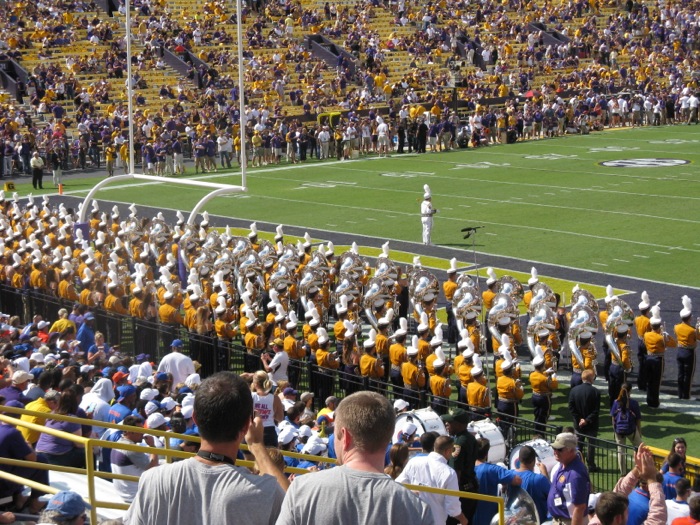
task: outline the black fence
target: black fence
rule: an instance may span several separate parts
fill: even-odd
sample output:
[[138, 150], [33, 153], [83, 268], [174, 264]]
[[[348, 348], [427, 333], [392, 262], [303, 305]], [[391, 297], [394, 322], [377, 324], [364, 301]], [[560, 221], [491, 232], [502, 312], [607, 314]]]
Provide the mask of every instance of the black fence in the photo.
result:
[[[142, 353], [149, 354], [154, 360], [159, 360], [170, 351], [172, 339], [181, 339], [184, 344], [183, 352], [201, 364], [200, 375], [206, 377], [218, 371], [253, 372], [263, 369], [260, 354], [250, 352], [239, 342], [223, 341], [209, 334], [204, 335], [189, 331], [179, 325], [171, 325], [117, 314], [99, 308], [91, 310], [95, 316], [95, 330], [103, 333], [108, 344], [112, 346], [118, 345], [120, 355], [135, 356]], [[322, 408], [325, 399], [331, 395], [341, 398], [361, 390], [375, 391], [390, 399], [402, 398], [409, 402], [413, 409], [433, 407], [439, 414], [458, 407], [471, 412], [468, 406], [454, 399], [437, 399], [426, 390], [407, 392], [402, 387], [383, 380], [375, 380], [352, 373], [342, 368], [335, 370], [319, 367], [314, 361], [290, 359], [288, 373], [289, 381], [297, 390], [313, 392], [316, 408]], [[72, 309], [73, 303], [56, 297], [0, 284], [0, 310], [6, 314], [19, 316], [24, 323], [30, 322], [36, 313], [49, 321], [56, 320], [59, 308]], [[534, 421], [501, 413], [494, 408], [488, 414], [495, 425], [499, 427], [508, 451], [513, 450], [518, 444], [539, 438], [551, 441], [562, 430], [562, 426], [546, 425], [535, 425]], [[587, 437], [585, 445], [593, 450], [582, 449], [583, 458], [593, 453], [599, 471], [591, 473], [591, 480], [596, 490], [611, 490], [621, 474], [618, 465], [618, 447], [614, 442]], [[621, 446], [621, 453], [625, 459], [626, 469], [632, 468], [634, 448]], [[483, 419], [484, 415], [473, 413], [475, 420]]]

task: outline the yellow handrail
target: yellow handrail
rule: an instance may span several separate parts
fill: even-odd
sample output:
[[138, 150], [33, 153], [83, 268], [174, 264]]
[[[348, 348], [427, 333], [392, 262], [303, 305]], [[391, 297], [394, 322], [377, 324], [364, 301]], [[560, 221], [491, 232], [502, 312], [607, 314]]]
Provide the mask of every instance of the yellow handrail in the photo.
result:
[[[96, 500], [94, 477], [118, 479], [137, 482], [139, 478], [134, 476], [96, 471], [94, 467], [93, 452], [95, 447], [101, 447], [162, 455], [168, 457], [190, 458], [195, 454], [169, 448], [169, 439], [164, 440], [165, 448], [150, 447], [83, 437], [29, 422], [0, 413], [0, 422], [23, 427], [81, 444], [85, 447], [86, 461], [86, 468], [82, 469], [6, 458], [0, 458], [0, 464], [4, 464], [76, 474], [86, 474], [88, 483], [88, 502], [91, 506], [91, 523], [97, 523], [97, 507], [121, 510], [128, 510], [129, 504]], [[149, 434], [167, 438], [174, 437], [188, 441], [201, 442], [199, 436], [189, 435], [110, 423], [57, 414], [33, 411], [19, 408], [2, 406], [3, 412], [40, 416], [44, 419], [52, 419], [77, 423], [83, 425], [91, 425]], [[410, 490], [492, 502], [498, 504], [499, 525], [504, 525], [504, 499], [499, 497], [461, 491], [454, 491], [432, 487], [403, 484]], [[57, 493], [57, 489], [0, 470], [0, 477], [47, 493]], [[308, 460], [316, 463], [337, 464], [337, 459], [320, 456], [316, 456], [288, 451], [278, 451], [284, 456]], [[292, 467], [285, 467], [284, 472], [298, 474], [308, 474], [309, 470]], [[248, 468], [254, 467], [254, 461], [244, 460], [237, 460], [236, 465]], [[247, 445], [241, 445], [241, 449], [248, 450]]]

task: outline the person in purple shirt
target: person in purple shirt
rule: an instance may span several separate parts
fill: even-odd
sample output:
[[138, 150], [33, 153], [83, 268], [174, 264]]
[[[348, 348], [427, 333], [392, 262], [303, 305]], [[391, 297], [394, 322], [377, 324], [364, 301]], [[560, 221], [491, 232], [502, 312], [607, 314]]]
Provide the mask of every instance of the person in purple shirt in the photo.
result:
[[[24, 439], [19, 430], [10, 424], [0, 423], [0, 457], [19, 460], [44, 462]], [[12, 497], [14, 506], [18, 508], [24, 508], [31, 514], [37, 514], [42, 505], [39, 499], [44, 493], [33, 488], [29, 498], [25, 502], [22, 495], [23, 486], [9, 481], [0, 480], [0, 498]], [[44, 470], [4, 465], [0, 465], [0, 470], [46, 485], [49, 485], [48, 471]], [[8, 401], [0, 396], [0, 404], [20, 408], [20, 403], [16, 401]]]
[[560, 465], [555, 468], [547, 501], [547, 510], [555, 523], [570, 523], [570, 525], [583, 525], [584, 520], [587, 516], [587, 509], [591, 486], [588, 472], [578, 452], [578, 439], [574, 433], [560, 433], [552, 444], [555, 456]]
[[24, 395], [24, 392], [33, 376], [29, 373], [22, 370], [18, 370], [13, 373], [10, 386], [0, 389], [0, 395], [7, 401], [17, 401], [24, 406], [33, 400]]
[[[477, 441], [477, 460], [475, 466], [475, 474], [478, 481], [479, 493], [485, 495], [498, 496], [498, 484], [517, 486], [521, 485], [521, 479], [516, 473], [505, 468], [499, 465], [488, 463], [488, 456], [490, 448], [490, 443], [488, 439], [480, 438]], [[490, 525], [492, 519], [498, 511], [498, 505], [493, 502], [478, 501], [476, 511], [471, 522], [472, 525]]]
[[[37, 452], [42, 453], [49, 464], [85, 468], [85, 452], [83, 444], [75, 442], [48, 434], [42, 433], [36, 445]], [[74, 390], [69, 389], [62, 392], [55, 413], [70, 416], [77, 417], [78, 407], [78, 397]], [[82, 437], [82, 426], [78, 423], [48, 419], [45, 424], [46, 427]]]

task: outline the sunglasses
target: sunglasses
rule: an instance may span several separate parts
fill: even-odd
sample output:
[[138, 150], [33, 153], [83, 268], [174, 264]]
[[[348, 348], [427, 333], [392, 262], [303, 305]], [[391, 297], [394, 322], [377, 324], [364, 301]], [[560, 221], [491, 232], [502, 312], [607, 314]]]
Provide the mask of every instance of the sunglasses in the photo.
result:
[[685, 439], [681, 437], [677, 438], [675, 438], [673, 442], [674, 445], [681, 443], [685, 445], [687, 445]]

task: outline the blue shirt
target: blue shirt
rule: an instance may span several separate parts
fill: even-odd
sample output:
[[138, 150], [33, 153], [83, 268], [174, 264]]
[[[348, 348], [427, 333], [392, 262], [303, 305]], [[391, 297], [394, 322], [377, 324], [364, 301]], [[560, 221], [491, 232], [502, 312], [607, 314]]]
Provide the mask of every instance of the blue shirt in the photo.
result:
[[527, 470], [523, 471], [513, 471], [517, 475], [522, 479], [521, 488], [531, 496], [536, 506], [540, 523], [547, 521], [547, 500], [551, 484], [547, 476], [532, 471]]
[[547, 509], [552, 518], [571, 519], [570, 509], [572, 505], [586, 504], [587, 505], [590, 493], [590, 481], [588, 472], [580, 457], [576, 456], [574, 460], [565, 467], [562, 466], [558, 469], [557, 474], [552, 483], [547, 500]]
[[645, 491], [638, 487], [628, 495], [628, 503], [629, 501], [628, 509], [629, 513], [628, 518], [627, 525], [642, 525], [648, 516], [649, 508], [649, 503], [650, 497], [648, 491]]
[[120, 423], [124, 418], [133, 412], [125, 406], [119, 403], [116, 403], [110, 407], [108, 415], [108, 422], [113, 423]]
[[77, 333], [76, 338], [80, 343], [81, 350], [87, 352], [88, 349], [95, 344], [95, 333], [92, 327], [88, 326], [88, 323], [83, 323]]
[[[498, 465], [487, 463], [483, 463], [475, 466], [475, 473], [478, 481], [479, 493], [486, 495], [496, 496], [498, 493], [498, 484], [509, 485], [515, 476], [514, 472]], [[479, 501], [472, 521], [472, 525], [489, 525], [493, 517], [498, 511], [498, 504], [491, 502]]]
[[670, 472], [663, 473], [663, 484], [662, 482], [663, 490], [665, 495], [665, 499], [675, 499], [677, 494], [676, 489], [676, 483], [684, 477]]

